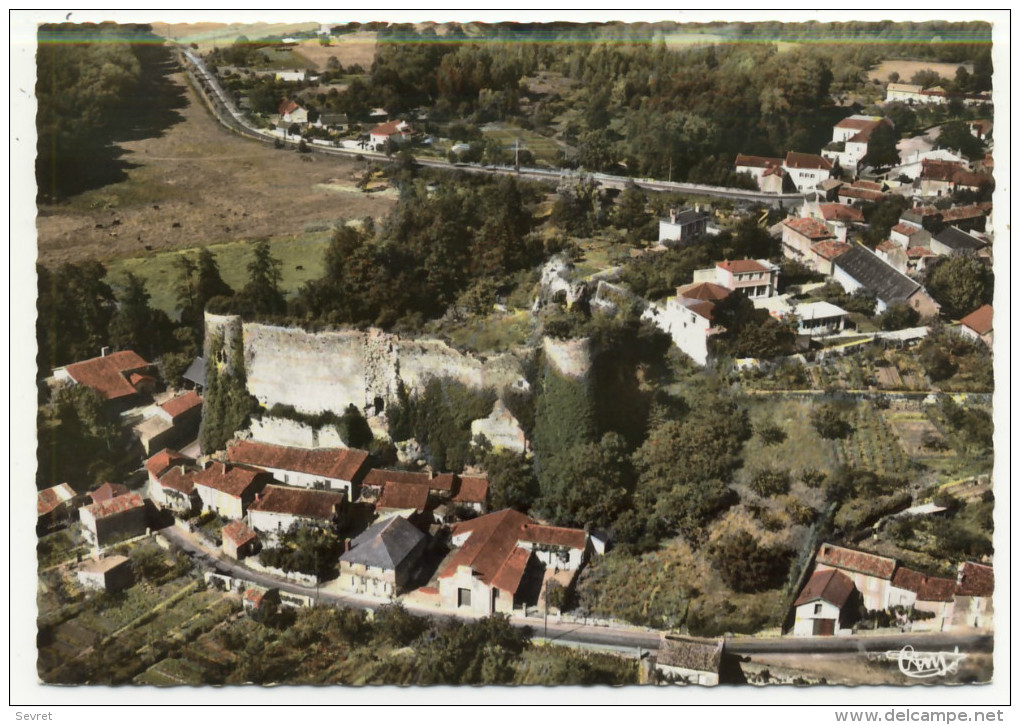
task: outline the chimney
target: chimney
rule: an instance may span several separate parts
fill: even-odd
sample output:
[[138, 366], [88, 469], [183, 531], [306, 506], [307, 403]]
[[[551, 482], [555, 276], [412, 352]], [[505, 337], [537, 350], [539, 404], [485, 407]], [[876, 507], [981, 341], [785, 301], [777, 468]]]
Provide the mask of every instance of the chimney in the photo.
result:
[[700, 213], [701, 211], [701, 207], [700, 203], [699, 203], [695, 205], [695, 211], [696, 213]]
[[677, 220], [677, 211], [674, 207], [669, 210], [670, 217], [670, 221], [675, 224]]
[[351, 539], [349, 538], [345, 538], [344, 541], [344, 547], [343, 552], [346, 553], [350, 550]]
[[103, 346], [101, 349], [101, 357], [105, 357], [111, 354], [111, 348], [108, 346]]

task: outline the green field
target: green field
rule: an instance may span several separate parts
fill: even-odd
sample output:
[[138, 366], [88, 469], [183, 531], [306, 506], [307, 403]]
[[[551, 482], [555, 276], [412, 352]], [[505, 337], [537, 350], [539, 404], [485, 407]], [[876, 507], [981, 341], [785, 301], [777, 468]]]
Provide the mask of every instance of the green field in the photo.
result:
[[[246, 25], [235, 24], [209, 27], [182, 25], [175, 25], [170, 36], [176, 42], [197, 44], [203, 53], [215, 46], [227, 46], [243, 35], [251, 40], [256, 40], [269, 37], [283, 37], [298, 32], [319, 29], [319, 23], [277, 23], [269, 24], [261, 23]], [[161, 27], [156, 27], [157, 32], [163, 32]]]
[[520, 148], [530, 150], [538, 162], [554, 163], [561, 148], [554, 139], [543, 136], [533, 131], [511, 126], [504, 124], [489, 124], [481, 128], [482, 133], [488, 138], [496, 139], [508, 150], [512, 152], [516, 141], [520, 139]]
[[[176, 260], [183, 254], [196, 258], [199, 248], [163, 252], [141, 257], [117, 259], [109, 262], [107, 280], [115, 285], [119, 283], [126, 272], [132, 272], [144, 281], [151, 298], [150, 305], [171, 315], [175, 314], [175, 289], [177, 282]], [[324, 255], [330, 239], [330, 232], [324, 231], [271, 239], [272, 255], [281, 261], [282, 287], [286, 295], [292, 295], [306, 282], [321, 277], [324, 272]], [[251, 245], [247, 240], [208, 246], [215, 256], [223, 279], [236, 291], [245, 286]]]

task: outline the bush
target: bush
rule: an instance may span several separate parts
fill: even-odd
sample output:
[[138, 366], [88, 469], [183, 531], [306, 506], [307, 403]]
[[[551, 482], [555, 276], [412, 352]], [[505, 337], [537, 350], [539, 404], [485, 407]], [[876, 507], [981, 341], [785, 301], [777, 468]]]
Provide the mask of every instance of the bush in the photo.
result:
[[811, 423], [822, 438], [833, 440], [847, 438], [853, 431], [853, 427], [845, 418], [838, 407], [830, 403], [812, 409], [810, 416]]
[[764, 468], [753, 473], [749, 484], [752, 490], [760, 496], [765, 497], [775, 496], [787, 493], [790, 488], [790, 476], [788, 471], [769, 468]]
[[836, 514], [834, 521], [836, 527], [847, 532], [855, 531], [874, 523], [884, 516], [901, 511], [909, 507], [912, 501], [911, 496], [907, 491], [887, 496], [854, 499], [843, 505]]
[[756, 428], [756, 432], [763, 444], [767, 446], [780, 444], [786, 440], [787, 436], [784, 430], [779, 426], [773, 423], [767, 422], [760, 425]]
[[713, 564], [728, 587], [736, 592], [756, 592], [780, 586], [788, 574], [792, 552], [786, 548], [762, 546], [752, 534], [746, 531], [742, 531], [737, 534], [714, 544], [709, 553]]

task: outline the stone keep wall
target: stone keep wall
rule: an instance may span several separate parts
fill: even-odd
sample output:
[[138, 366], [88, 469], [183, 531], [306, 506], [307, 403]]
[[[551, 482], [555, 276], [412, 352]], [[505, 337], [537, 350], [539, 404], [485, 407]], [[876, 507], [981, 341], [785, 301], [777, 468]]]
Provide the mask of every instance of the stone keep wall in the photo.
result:
[[412, 395], [421, 390], [430, 378], [441, 377], [456, 379], [469, 387], [499, 389], [519, 382], [525, 377], [520, 360], [510, 353], [484, 359], [460, 352], [440, 340], [402, 340], [398, 336], [375, 330], [364, 331], [350, 330], [310, 333], [298, 328], [287, 328], [255, 323], [240, 323], [239, 318], [206, 314], [207, 333], [223, 335], [227, 366], [234, 363], [228, 356], [234, 336], [243, 336], [244, 362], [249, 391], [266, 407], [279, 403], [292, 405], [299, 411], [313, 414], [327, 410], [340, 413], [351, 403], [363, 411], [370, 411], [379, 397], [387, 406], [396, 401], [400, 383]]
[[251, 440], [276, 445], [308, 449], [325, 448], [347, 448], [334, 426], [325, 426], [317, 430], [311, 426], [297, 421], [265, 415], [261, 419], [252, 418], [249, 431]]
[[562, 375], [575, 378], [585, 378], [590, 372], [593, 362], [592, 346], [590, 338], [578, 338], [567, 340], [561, 340], [549, 337], [543, 337], [543, 348], [547, 361]]

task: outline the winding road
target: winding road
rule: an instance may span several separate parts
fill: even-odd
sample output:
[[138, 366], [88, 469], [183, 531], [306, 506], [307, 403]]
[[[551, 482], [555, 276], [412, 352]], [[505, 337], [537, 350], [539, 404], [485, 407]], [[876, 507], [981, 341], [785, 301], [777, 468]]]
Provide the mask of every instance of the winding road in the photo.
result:
[[[742, 189], [648, 179], [639, 179], [593, 172], [592, 177], [603, 186], [621, 189], [632, 183], [645, 190], [683, 193], [763, 204], [779, 207], [798, 205], [804, 201], [807, 195], [801, 193], [785, 194], [773, 194]], [[232, 99], [221, 87], [215, 75], [209, 71], [204, 62], [193, 50], [182, 46], [176, 47], [187, 61], [182, 64], [196, 84], [202, 87], [214, 102], [209, 105], [222, 125], [241, 135], [267, 143], [280, 141], [296, 147], [296, 142], [282, 139], [253, 127], [236, 107]], [[501, 167], [459, 163], [455, 165], [446, 160], [416, 158], [416, 164], [432, 168], [455, 169], [471, 173], [510, 175], [541, 181], [557, 182], [580, 176], [583, 172], [553, 169]], [[358, 156], [386, 158], [385, 154], [373, 151], [344, 149], [308, 144], [309, 150], [320, 154], [354, 157]]]

